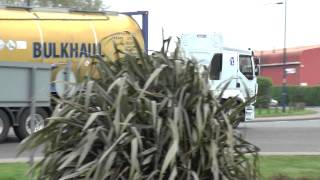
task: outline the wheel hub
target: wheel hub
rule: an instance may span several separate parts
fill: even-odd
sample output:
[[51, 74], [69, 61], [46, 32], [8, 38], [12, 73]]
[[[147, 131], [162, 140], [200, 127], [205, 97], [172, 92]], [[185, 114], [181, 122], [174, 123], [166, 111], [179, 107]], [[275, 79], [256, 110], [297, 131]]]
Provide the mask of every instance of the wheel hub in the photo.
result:
[[[35, 114], [34, 117], [34, 132], [36, 132], [44, 128], [45, 124], [44, 119], [40, 114]], [[32, 130], [31, 129], [31, 116], [28, 116], [27, 120], [26, 121], [26, 129], [29, 134], [31, 134]]]

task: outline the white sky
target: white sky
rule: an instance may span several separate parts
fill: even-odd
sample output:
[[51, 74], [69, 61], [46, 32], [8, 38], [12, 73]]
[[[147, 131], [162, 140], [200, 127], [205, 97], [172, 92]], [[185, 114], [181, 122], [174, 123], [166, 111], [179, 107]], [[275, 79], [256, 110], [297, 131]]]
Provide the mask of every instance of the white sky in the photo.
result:
[[[162, 39], [162, 27], [166, 36], [176, 36], [181, 34], [190, 32], [203, 33], [217, 32], [222, 34], [226, 46], [238, 48], [248, 48], [265, 50], [283, 47], [284, 27], [284, 5], [276, 5], [275, 2], [280, 2], [283, 0], [105, 0], [105, 5], [111, 7], [107, 10], [116, 11], [141, 11], [145, 10], [149, 11], [149, 49], [160, 50]], [[291, 47], [320, 44], [320, 0], [287, 0], [287, 47]]]

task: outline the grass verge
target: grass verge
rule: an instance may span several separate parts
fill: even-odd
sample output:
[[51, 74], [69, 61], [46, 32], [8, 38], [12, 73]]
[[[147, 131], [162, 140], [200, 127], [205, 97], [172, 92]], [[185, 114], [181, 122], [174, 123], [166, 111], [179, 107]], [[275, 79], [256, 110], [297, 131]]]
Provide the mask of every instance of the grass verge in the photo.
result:
[[260, 168], [263, 179], [267, 180], [275, 176], [281, 175], [296, 179], [304, 177], [305, 179], [303, 180], [308, 180], [319, 179], [320, 177], [320, 156], [286, 156], [283, 155], [279, 156], [260, 156]]
[[[260, 156], [260, 169], [261, 175], [263, 180], [270, 180], [274, 177], [278, 176], [278, 178], [283, 176], [282, 180], [297, 180], [304, 177], [304, 180], [315, 180], [320, 178], [320, 156], [288, 156], [283, 155], [279, 156]], [[27, 175], [28, 168], [28, 164], [24, 163], [0, 163], [0, 180], [27, 180], [29, 179]], [[287, 177], [289, 178], [284, 178], [284, 176]]]
[[28, 180], [27, 172], [28, 170], [28, 164], [24, 163], [0, 163], [0, 180]]
[[318, 113], [314, 110], [306, 109], [287, 109], [287, 111], [283, 113], [281, 108], [268, 108], [270, 109], [264, 108], [257, 108], [255, 112], [256, 117], [268, 117], [285, 116], [303, 115], [313, 114]]

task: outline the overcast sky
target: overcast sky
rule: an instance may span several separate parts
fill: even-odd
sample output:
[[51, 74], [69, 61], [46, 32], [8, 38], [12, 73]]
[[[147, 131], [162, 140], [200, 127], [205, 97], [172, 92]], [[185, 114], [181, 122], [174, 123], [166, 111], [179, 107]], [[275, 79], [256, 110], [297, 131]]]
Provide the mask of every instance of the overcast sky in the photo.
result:
[[[177, 36], [183, 33], [204, 33], [217, 32], [223, 35], [225, 46], [240, 48], [248, 48], [264, 50], [283, 47], [284, 27], [284, 5], [277, 5], [276, 2], [280, 2], [283, 0], [104, 0], [106, 5], [111, 7], [107, 10], [118, 11], [140, 11], [145, 10], [149, 11], [149, 45], [150, 49], [158, 50], [161, 45], [161, 29], [163, 28], [166, 36]], [[287, 0], [287, 47], [291, 47], [320, 44], [320, 0]]]

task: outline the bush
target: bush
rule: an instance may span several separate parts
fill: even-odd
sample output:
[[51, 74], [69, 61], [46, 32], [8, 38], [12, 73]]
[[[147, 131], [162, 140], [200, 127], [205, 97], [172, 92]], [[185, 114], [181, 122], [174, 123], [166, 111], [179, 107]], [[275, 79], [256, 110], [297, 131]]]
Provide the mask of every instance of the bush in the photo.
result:
[[44, 144], [44, 159], [37, 163], [33, 170], [39, 168], [39, 179], [111, 179], [124, 179], [128, 180], [139, 179], [175, 179], [179, 180], [192, 179], [210, 180], [215, 179], [250, 180], [257, 179], [256, 170], [257, 148], [244, 140], [235, 133], [231, 125], [232, 119], [223, 113], [229, 106], [221, 106], [208, 87], [207, 78], [202, 76], [198, 65], [192, 61], [175, 57], [168, 58], [167, 53], [163, 47], [161, 52], [156, 52], [151, 56], [141, 55], [137, 58], [131, 55], [114, 62], [107, 62], [100, 58], [98, 65], [101, 79], [96, 81], [88, 80], [77, 95], [69, 100], [59, 100], [58, 106], [54, 112], [47, 127], [31, 135], [22, 145], [22, 150], [31, 149]]
[[262, 108], [262, 107], [264, 108], [268, 107], [271, 99], [272, 81], [270, 78], [264, 77], [258, 77], [257, 81], [258, 85], [258, 89], [257, 100], [255, 104], [257, 107]]
[[[286, 87], [287, 97], [287, 104], [305, 103], [306, 105], [311, 106], [319, 106], [320, 104], [320, 86], [303, 87], [301, 86], [288, 86]], [[280, 101], [281, 99], [282, 90], [282, 86], [277, 86], [279, 87], [273, 87], [272, 90], [272, 96], [276, 99]]]

